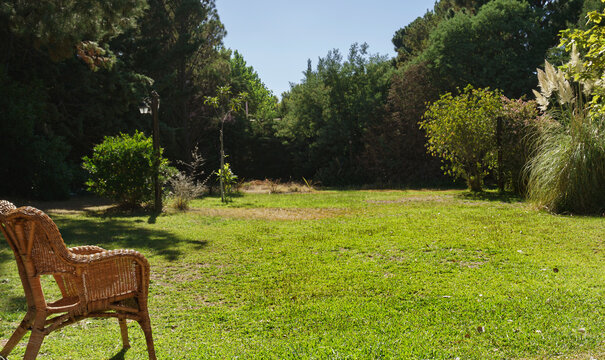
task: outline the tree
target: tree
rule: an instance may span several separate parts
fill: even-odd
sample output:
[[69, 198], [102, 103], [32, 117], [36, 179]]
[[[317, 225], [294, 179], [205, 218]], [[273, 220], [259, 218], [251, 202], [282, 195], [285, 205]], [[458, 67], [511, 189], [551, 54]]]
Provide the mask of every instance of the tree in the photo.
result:
[[526, 3], [515, 0], [494, 0], [481, 7], [477, 14], [473, 16], [461, 12], [446, 21], [441, 22], [431, 34], [429, 44], [421, 59], [428, 62], [446, 82], [445, 87], [451, 89], [469, 84], [479, 87], [489, 87], [501, 89], [504, 94], [510, 97], [519, 97], [524, 94], [528, 94], [535, 85], [534, 69], [543, 61], [544, 55], [552, 43], [549, 33], [539, 23], [541, 12], [531, 7]]
[[442, 159], [446, 173], [455, 177], [462, 176], [467, 182], [470, 191], [481, 191], [483, 179], [487, 172], [495, 166], [495, 136], [496, 124], [495, 119], [500, 115], [502, 106], [499, 91], [492, 91], [487, 88], [481, 89], [476, 89], [469, 85], [457, 97], [448, 92], [430, 105], [420, 126], [427, 134], [427, 148], [429, 153]]
[[154, 79], [153, 87], [161, 97], [160, 117], [167, 155], [173, 158], [188, 160], [192, 150], [196, 144], [200, 144], [202, 153], [208, 152], [211, 148], [207, 134], [213, 130], [212, 111], [203, 104], [203, 97], [212, 93], [216, 87], [227, 82], [229, 74], [229, 53], [222, 50], [222, 41], [226, 32], [217, 14], [214, 0], [149, 0], [149, 7], [144, 16], [139, 19], [137, 26], [113, 41], [110, 46], [122, 55], [120, 57], [128, 67]]
[[243, 56], [235, 50], [230, 60], [230, 74], [229, 79], [233, 94], [244, 92], [248, 94], [245, 102], [246, 112], [239, 112], [234, 114], [233, 121], [225, 130], [225, 147], [230, 156], [232, 163], [237, 164], [238, 174], [247, 178], [277, 178], [290, 176], [287, 153], [279, 138], [275, 136], [275, 129], [277, 114], [277, 99], [261, 80], [255, 69], [247, 64]]
[[214, 97], [208, 97], [204, 100], [205, 104], [209, 105], [216, 109], [220, 120], [220, 130], [219, 134], [220, 144], [220, 167], [218, 172], [220, 184], [222, 202], [226, 202], [225, 191], [225, 181], [227, 177], [231, 178], [233, 175], [229, 166], [225, 161], [226, 156], [224, 150], [224, 125], [226, 121], [231, 121], [234, 113], [241, 110], [242, 104], [248, 96], [248, 94], [244, 92], [232, 97], [231, 86], [222, 86], [217, 89], [217, 95]]
[[0, 172], [8, 174], [4, 179], [15, 179], [0, 182], [0, 193], [48, 199], [68, 197], [71, 190], [78, 190], [82, 179], [78, 164], [82, 156], [90, 150], [93, 144], [110, 131], [133, 130], [137, 117], [134, 112], [138, 99], [136, 92], [143, 79], [121, 68], [116, 58], [106, 44], [110, 39], [130, 28], [146, 7], [143, 0], [98, 2], [92, 1], [62, 1], [52, 0], [39, 2], [8, 0], [0, 4], [0, 81], [3, 92], [0, 131], [0, 161], [5, 164]]
[[283, 120], [276, 124], [278, 128], [278, 134], [292, 151], [297, 176], [312, 177], [327, 184], [343, 185], [363, 182], [372, 177], [358, 165], [364, 149], [363, 138], [369, 126], [383, 116], [389, 81], [392, 68], [385, 57], [367, 55], [367, 44], [353, 44], [350, 49], [346, 62], [338, 50], [330, 51], [326, 57], [319, 59], [316, 70], [307, 70], [302, 83], [293, 86], [285, 98], [286, 110]]
[[385, 107], [385, 116], [370, 124], [367, 131], [364, 135], [363, 167], [371, 172], [379, 182], [397, 184], [425, 184], [437, 181], [441, 174], [438, 161], [427, 154], [425, 146], [426, 142], [425, 132], [419, 128], [418, 124], [426, 110], [426, 103], [438, 99], [439, 95], [437, 86], [431, 72], [424, 63], [410, 65], [404, 69], [399, 69], [391, 78], [387, 101]]
[[[87, 50], [84, 42], [88, 42], [88, 49], [99, 50], [96, 41], [105, 42], [135, 25], [136, 18], [142, 15], [146, 5], [145, 0], [109, 0], [101, 2], [93, 0], [48, 0], [41, 2], [36, 2], [13, 0], [6, 0], [0, 8], [0, 15], [7, 24], [12, 34], [30, 41], [34, 48], [48, 53], [53, 60], [60, 60], [72, 57], [77, 46], [83, 55]], [[9, 49], [12, 44], [8, 42]]]

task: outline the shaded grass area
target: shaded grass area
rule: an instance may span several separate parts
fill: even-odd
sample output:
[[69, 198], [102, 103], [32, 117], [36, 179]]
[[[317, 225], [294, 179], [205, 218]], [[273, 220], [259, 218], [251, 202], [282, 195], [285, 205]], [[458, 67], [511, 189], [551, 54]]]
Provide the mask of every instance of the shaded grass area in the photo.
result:
[[[513, 198], [498, 199], [496, 193], [478, 196], [459, 191], [332, 191], [303, 194], [247, 194], [224, 206], [217, 197], [193, 201], [191, 212], [163, 214], [150, 225], [147, 214], [122, 214], [97, 211], [78, 213], [51, 213], [69, 246], [95, 244], [108, 248], [134, 248], [144, 253], [151, 262], [150, 310], [159, 359], [248, 358], [302, 359], [312, 358], [505, 359], [598, 358], [605, 339], [605, 307], [604, 218], [555, 216], [535, 211]], [[54, 333], [45, 340], [40, 358], [57, 359], [88, 358], [145, 359], [144, 337], [135, 323], [130, 324], [133, 348], [122, 352], [117, 321], [90, 320]], [[6, 339], [24, 314], [25, 305], [13, 258], [5, 242], [0, 242], [0, 293], [7, 295], [0, 299], [0, 339]], [[23, 347], [16, 349], [11, 357], [22, 357]], [[322, 213], [320, 217], [297, 216], [297, 214]], [[268, 216], [257, 217], [259, 211]]]

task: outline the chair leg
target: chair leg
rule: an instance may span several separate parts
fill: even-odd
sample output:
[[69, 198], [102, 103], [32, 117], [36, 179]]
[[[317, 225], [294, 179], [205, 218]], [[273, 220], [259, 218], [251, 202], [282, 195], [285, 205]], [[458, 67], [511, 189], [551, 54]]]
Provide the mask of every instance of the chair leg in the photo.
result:
[[121, 330], [121, 335], [123, 344], [123, 348], [127, 349], [130, 348], [130, 345], [128, 337], [128, 331], [127, 326], [126, 319], [122, 318], [118, 319]]
[[33, 324], [31, 333], [23, 360], [35, 360], [37, 356], [45, 336], [46, 336], [44, 329], [46, 318], [46, 312], [36, 312], [34, 315]]
[[19, 326], [14, 332], [0, 353], [0, 356], [4, 358], [8, 357], [13, 348], [17, 345], [26, 333], [31, 326], [33, 322], [33, 313], [28, 312], [22, 321]]
[[33, 329], [27, 346], [25, 354], [23, 360], [35, 360], [37, 356], [45, 336], [42, 330], [38, 329]]
[[157, 360], [155, 352], [153, 340], [152, 336], [152, 332], [150, 320], [148, 312], [141, 313], [141, 319], [139, 323], [144, 333], [146, 340], [149, 357], [150, 360]]

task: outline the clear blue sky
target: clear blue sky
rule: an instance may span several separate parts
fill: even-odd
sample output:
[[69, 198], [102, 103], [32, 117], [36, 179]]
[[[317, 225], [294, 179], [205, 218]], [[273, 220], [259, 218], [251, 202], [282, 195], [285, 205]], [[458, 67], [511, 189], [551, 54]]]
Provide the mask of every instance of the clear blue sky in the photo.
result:
[[349, 0], [307, 0], [303, 1], [283, 0], [216, 0], [216, 5], [220, 19], [226, 27], [227, 35], [224, 41], [225, 46], [241, 53], [249, 66], [253, 66], [266, 86], [278, 96], [289, 88], [289, 82], [299, 83], [303, 76], [302, 72], [306, 69], [308, 59], [312, 59], [314, 68], [318, 58], [326, 56], [328, 51], [337, 47], [346, 57], [350, 44], [368, 42], [370, 54], [395, 55], [391, 39], [396, 30], [408, 24], [434, 6], [434, 0], [377, 0], [373, 1]]

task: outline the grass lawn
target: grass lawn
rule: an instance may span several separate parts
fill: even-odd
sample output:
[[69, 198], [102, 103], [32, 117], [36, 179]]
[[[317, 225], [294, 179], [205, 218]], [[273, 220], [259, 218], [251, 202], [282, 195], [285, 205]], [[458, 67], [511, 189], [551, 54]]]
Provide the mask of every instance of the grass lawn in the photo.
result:
[[[216, 197], [194, 201], [190, 212], [165, 214], [154, 220], [145, 215], [49, 210], [69, 246], [93, 244], [109, 249], [133, 248], [142, 252], [151, 262], [150, 311], [158, 359], [242, 358], [247, 359], [371, 359], [378, 358], [425, 359], [575, 359], [605, 358], [605, 218], [556, 216], [534, 210], [520, 201], [490, 195], [474, 198], [461, 191], [324, 191], [305, 194], [246, 194], [225, 206]], [[122, 352], [117, 320], [88, 320], [49, 335], [41, 347], [40, 359], [145, 359], [146, 351], [143, 334], [136, 322], [129, 323], [132, 348]], [[0, 243], [0, 340], [3, 345], [25, 313], [26, 306], [12, 253], [4, 239]], [[22, 358], [24, 346], [16, 347], [10, 358]]]

